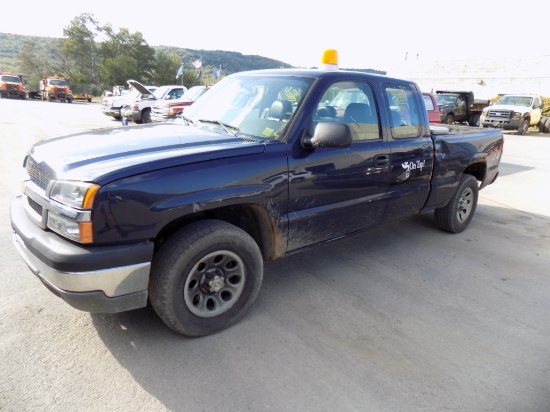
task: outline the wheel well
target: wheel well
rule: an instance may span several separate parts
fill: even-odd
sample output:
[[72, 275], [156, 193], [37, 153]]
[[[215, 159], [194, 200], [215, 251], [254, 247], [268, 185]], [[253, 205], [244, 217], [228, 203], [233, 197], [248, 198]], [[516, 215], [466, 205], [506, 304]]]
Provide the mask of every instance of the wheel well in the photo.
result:
[[464, 174], [468, 174], [474, 176], [478, 181], [483, 182], [485, 178], [486, 172], [486, 164], [481, 162], [477, 162], [477, 163], [472, 164], [467, 167], [464, 172]]
[[169, 237], [176, 231], [194, 221], [208, 219], [214, 219], [228, 222], [242, 229], [250, 235], [258, 245], [265, 260], [272, 259], [282, 256], [286, 250], [286, 237], [281, 237], [279, 232], [268, 211], [259, 205], [247, 204], [235, 205], [209, 210], [186, 216], [171, 222], [160, 231], [155, 240], [155, 250]]

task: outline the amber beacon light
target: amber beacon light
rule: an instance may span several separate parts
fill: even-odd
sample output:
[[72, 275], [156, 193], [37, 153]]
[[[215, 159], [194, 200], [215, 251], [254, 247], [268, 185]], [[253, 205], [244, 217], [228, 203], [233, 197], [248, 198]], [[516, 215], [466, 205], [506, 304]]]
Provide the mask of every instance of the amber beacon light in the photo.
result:
[[338, 64], [338, 54], [337, 50], [333, 49], [326, 49], [323, 53], [321, 61], [322, 69], [325, 70], [337, 70], [339, 69]]

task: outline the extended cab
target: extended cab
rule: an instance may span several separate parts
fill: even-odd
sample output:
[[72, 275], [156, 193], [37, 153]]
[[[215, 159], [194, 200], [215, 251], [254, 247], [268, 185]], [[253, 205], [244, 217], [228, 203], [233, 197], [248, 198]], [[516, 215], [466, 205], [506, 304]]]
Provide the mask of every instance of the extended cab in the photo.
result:
[[493, 104], [482, 111], [480, 123], [484, 127], [501, 128], [505, 130], [517, 130], [519, 135], [525, 134], [531, 126], [540, 126], [540, 122], [542, 117], [543, 103], [540, 96], [527, 94], [525, 95], [516, 94], [514, 95], [503, 95]]
[[[35, 143], [23, 161], [25, 179], [10, 206], [14, 245], [33, 272], [48, 289], [77, 309], [92, 312], [121, 312], [146, 306], [148, 301], [166, 325], [182, 335], [200, 336], [218, 332], [240, 320], [258, 296], [263, 277], [263, 262], [364, 231], [392, 220], [432, 210], [437, 228], [456, 234], [468, 228], [476, 209], [479, 191], [496, 180], [504, 143], [501, 130], [429, 124], [422, 93], [412, 81], [338, 69], [335, 50], [326, 51], [321, 69], [260, 70], [233, 74], [224, 78], [182, 113], [182, 124], [159, 123], [84, 132]], [[363, 94], [357, 102], [348, 103], [341, 113], [328, 104], [344, 89]]]
[[161, 101], [168, 101], [178, 99], [183, 96], [187, 89], [184, 85], [165, 85], [158, 88], [151, 94], [147, 94], [147, 89], [137, 81], [128, 81], [132, 86], [141, 93], [141, 97], [132, 102], [125, 102], [121, 109], [121, 116], [129, 121], [132, 121], [138, 124], [151, 122], [151, 109], [154, 104]]

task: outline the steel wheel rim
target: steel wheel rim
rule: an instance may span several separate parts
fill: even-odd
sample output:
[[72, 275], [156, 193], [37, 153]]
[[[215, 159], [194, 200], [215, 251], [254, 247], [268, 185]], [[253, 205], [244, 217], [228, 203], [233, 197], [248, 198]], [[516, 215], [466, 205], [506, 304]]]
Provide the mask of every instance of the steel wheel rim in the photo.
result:
[[466, 188], [462, 193], [459, 200], [457, 210], [457, 217], [458, 221], [462, 223], [467, 220], [472, 210], [474, 202], [474, 194], [472, 188]]
[[244, 289], [245, 283], [245, 267], [241, 258], [236, 254], [227, 250], [220, 250], [204, 256], [194, 265], [186, 279], [183, 295], [186, 306], [196, 316], [206, 318], [218, 316], [228, 311], [239, 299]]

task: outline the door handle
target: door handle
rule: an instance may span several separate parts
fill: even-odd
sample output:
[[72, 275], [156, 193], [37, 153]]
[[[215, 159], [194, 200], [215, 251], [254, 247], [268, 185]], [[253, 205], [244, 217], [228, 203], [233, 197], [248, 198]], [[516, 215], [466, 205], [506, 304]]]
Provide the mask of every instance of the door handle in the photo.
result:
[[376, 155], [374, 158], [374, 165], [378, 167], [384, 167], [389, 165], [390, 161], [390, 156], [386, 154], [382, 155]]

